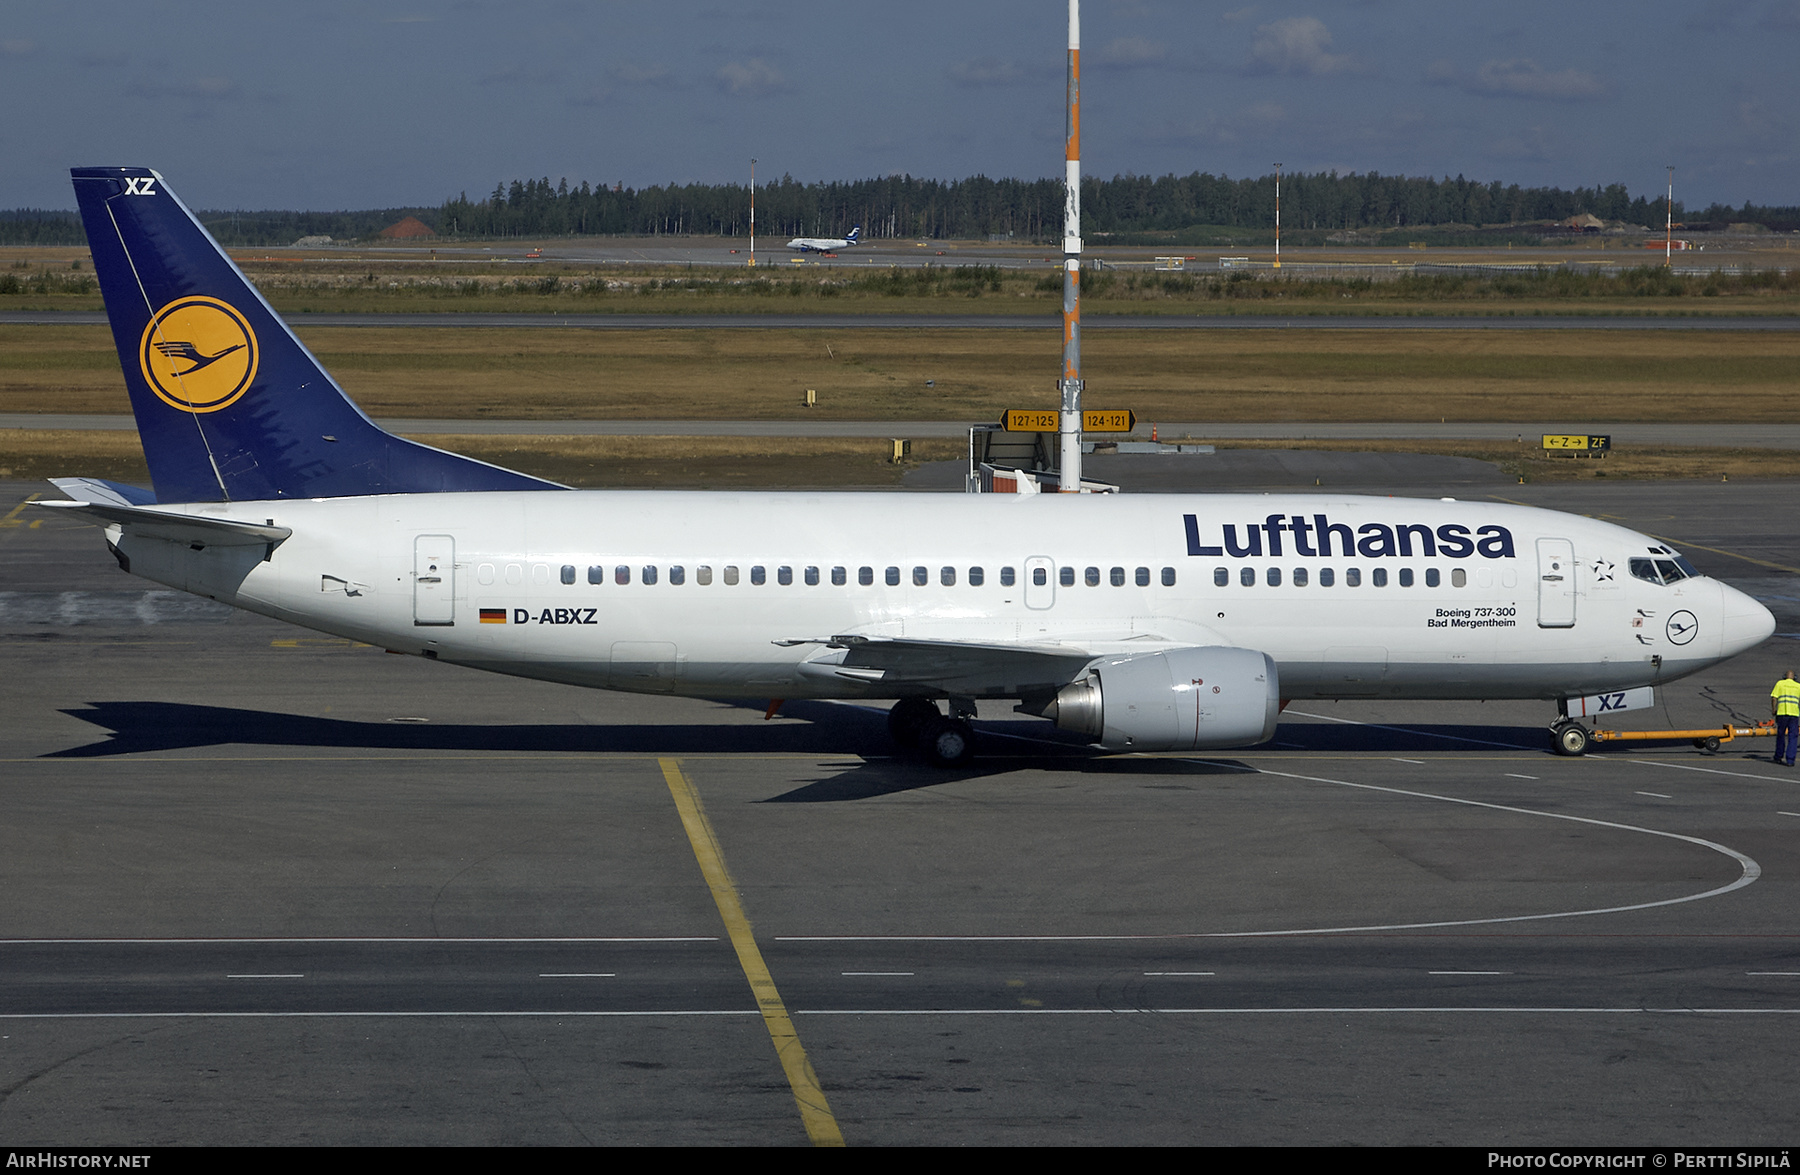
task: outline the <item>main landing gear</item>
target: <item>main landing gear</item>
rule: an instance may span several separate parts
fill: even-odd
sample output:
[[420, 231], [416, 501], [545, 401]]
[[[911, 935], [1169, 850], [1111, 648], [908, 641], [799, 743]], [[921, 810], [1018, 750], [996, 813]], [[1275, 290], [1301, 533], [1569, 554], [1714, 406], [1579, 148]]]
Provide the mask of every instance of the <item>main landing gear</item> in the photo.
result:
[[930, 699], [914, 697], [899, 700], [890, 710], [888, 724], [890, 734], [902, 748], [916, 747], [933, 766], [948, 768], [964, 766], [972, 761], [975, 741], [973, 728], [966, 718], [975, 712], [972, 704], [952, 700], [953, 717], [945, 717]]

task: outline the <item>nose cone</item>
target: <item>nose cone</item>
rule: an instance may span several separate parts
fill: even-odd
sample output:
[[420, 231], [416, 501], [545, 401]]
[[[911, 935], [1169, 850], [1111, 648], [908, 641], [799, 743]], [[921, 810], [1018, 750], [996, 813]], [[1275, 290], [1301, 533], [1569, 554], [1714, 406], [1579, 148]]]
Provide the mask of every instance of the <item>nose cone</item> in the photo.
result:
[[1774, 633], [1776, 625], [1775, 619], [1769, 609], [1742, 591], [1721, 583], [1722, 629], [1722, 656], [1733, 656], [1760, 644]]

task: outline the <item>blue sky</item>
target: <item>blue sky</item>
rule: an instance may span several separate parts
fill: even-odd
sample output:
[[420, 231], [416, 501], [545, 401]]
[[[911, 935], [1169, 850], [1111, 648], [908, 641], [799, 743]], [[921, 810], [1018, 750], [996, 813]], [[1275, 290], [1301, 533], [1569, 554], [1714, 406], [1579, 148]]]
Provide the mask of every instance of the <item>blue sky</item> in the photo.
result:
[[[0, 207], [71, 207], [69, 165], [140, 163], [158, 168], [190, 203], [202, 207], [338, 209], [437, 203], [462, 191], [479, 198], [501, 180], [543, 176], [629, 185], [744, 180], [756, 155], [759, 178], [850, 179], [900, 172], [939, 178], [1060, 175], [1066, 0], [908, 0], [902, 3], [486, 0], [292, 0], [281, 4], [7, 0], [0, 20]], [[1289, 170], [1378, 171], [1573, 187], [1622, 181], [1637, 195], [1660, 192], [1671, 164], [1684, 203], [1800, 203], [1800, 0], [1702, 0], [1574, 5], [1526, 0], [1476, 6], [1397, 0], [1201, 4], [1141, 0], [1088, 0], [1083, 4], [1084, 164], [1088, 173], [1265, 175], [1278, 160]]]

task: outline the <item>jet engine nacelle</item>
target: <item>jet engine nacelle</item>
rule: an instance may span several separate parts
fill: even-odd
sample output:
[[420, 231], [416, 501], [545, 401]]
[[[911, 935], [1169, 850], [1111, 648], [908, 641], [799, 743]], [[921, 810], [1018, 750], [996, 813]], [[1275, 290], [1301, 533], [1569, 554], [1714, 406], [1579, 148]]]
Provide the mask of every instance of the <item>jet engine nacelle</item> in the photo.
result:
[[1148, 751], [1208, 749], [1251, 746], [1272, 738], [1280, 708], [1277, 670], [1272, 658], [1256, 650], [1205, 646], [1103, 659], [1090, 667], [1087, 676], [1063, 688], [1045, 713], [1062, 729], [1084, 734], [1106, 749]]

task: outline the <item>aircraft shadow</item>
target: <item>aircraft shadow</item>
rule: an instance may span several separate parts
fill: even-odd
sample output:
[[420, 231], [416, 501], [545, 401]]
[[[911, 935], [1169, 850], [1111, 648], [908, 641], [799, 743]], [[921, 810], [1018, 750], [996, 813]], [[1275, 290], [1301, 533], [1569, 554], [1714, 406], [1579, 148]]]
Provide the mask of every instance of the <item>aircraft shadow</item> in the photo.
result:
[[[1116, 778], [1227, 775], [1253, 771], [1251, 764], [1200, 752], [1195, 759], [1107, 755], [1074, 741], [1043, 724], [977, 722], [982, 736], [977, 759], [964, 769], [944, 770], [931, 767], [912, 754], [898, 754], [886, 731], [884, 712], [872, 708], [793, 700], [783, 707], [780, 720], [768, 723], [540, 724], [404, 723], [304, 716], [259, 710], [157, 701], [100, 701], [63, 712], [108, 733], [98, 741], [45, 754], [46, 758], [99, 758], [233, 745], [409, 752], [700, 754], [789, 754], [847, 758], [830, 777], [806, 782], [763, 800], [772, 803], [850, 802], [1027, 770]], [[1384, 726], [1288, 723], [1279, 725], [1272, 749], [1347, 753], [1546, 748], [1546, 733], [1539, 727], [1456, 725]]]

